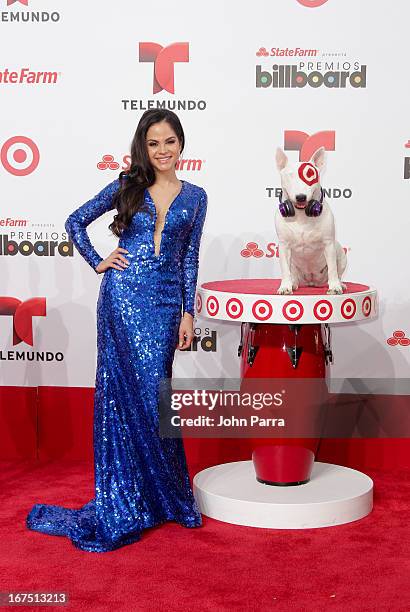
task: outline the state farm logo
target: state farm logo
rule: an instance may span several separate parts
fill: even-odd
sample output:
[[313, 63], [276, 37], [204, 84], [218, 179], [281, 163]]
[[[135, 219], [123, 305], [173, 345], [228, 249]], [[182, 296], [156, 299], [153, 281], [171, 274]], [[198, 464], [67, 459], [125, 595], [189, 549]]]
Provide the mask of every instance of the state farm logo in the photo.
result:
[[13, 346], [23, 342], [33, 346], [33, 340], [32, 317], [37, 316], [46, 317], [46, 299], [43, 297], [37, 297], [29, 299], [24, 302], [16, 298], [0, 296], [0, 316], [12, 316], [13, 328]]
[[[176, 170], [183, 171], [200, 171], [205, 160], [197, 159], [179, 159], [176, 165]], [[120, 169], [120, 163], [114, 160], [114, 156], [110, 154], [102, 155], [102, 159], [97, 164], [97, 168], [102, 171], [109, 170], [116, 171]], [[125, 171], [129, 170], [131, 162], [131, 155], [123, 155], [121, 170]]]
[[139, 42], [139, 61], [153, 63], [153, 93], [155, 94], [163, 90], [173, 94], [175, 93], [174, 82], [174, 66], [175, 62], [189, 62], [189, 42], [183, 42], [174, 43], [166, 47], [160, 45], [152, 42]]
[[386, 341], [389, 346], [410, 346], [410, 340], [406, 335], [404, 331], [400, 330], [396, 330], [395, 332], [394, 330], [392, 337], [389, 337]]
[[262, 257], [266, 257], [270, 258], [275, 257], [279, 257], [279, 245], [272, 242], [267, 244], [265, 248], [266, 252], [259, 247], [258, 243], [254, 242], [248, 242], [245, 248], [240, 251], [241, 257], [247, 258], [254, 257], [258, 259]]
[[[179, 63], [190, 63], [189, 42], [176, 42], [166, 46], [160, 44], [155, 42], [139, 42], [139, 61], [141, 64], [148, 63], [152, 64], [152, 92], [154, 95], [162, 92], [175, 95], [175, 65]], [[203, 110], [207, 107], [205, 100], [156, 98], [147, 100], [139, 99], [122, 99], [122, 106], [123, 110], [136, 110], [143, 111], [154, 108], [164, 108], [175, 111], [186, 110]], [[189, 77], [185, 76], [186, 81]]]
[[[260, 248], [257, 242], [252, 241], [247, 243], [245, 247], [240, 251], [240, 255], [245, 258], [255, 257], [257, 260], [263, 257], [274, 258], [272, 257], [279, 258], [279, 244], [272, 242], [267, 243], [264, 251]], [[346, 254], [351, 250], [350, 247], [342, 247]]]
[[52, 72], [46, 71], [32, 71], [28, 68], [21, 68], [17, 71], [11, 71], [7, 68], [0, 72], [0, 84], [30, 84], [34, 85], [43, 84], [56, 84], [62, 73], [54, 71]]
[[[335, 131], [331, 130], [326, 130], [317, 132], [311, 135], [303, 131], [297, 130], [284, 130], [284, 143], [283, 148], [288, 151], [299, 151], [299, 162], [305, 162], [309, 161], [314, 153], [321, 147], [328, 151], [335, 151]], [[333, 199], [350, 199], [352, 196], [352, 189], [347, 187], [326, 187], [322, 185], [324, 196]], [[275, 187], [265, 187], [268, 198], [279, 198], [281, 194], [281, 186]]]
[[0, 12], [0, 22], [25, 22], [40, 23], [48, 22], [55, 23], [60, 20], [60, 13], [56, 11], [51, 12], [45, 11], [23, 11], [19, 5], [22, 5], [28, 8], [29, 6], [29, 0], [6, 0], [6, 6], [10, 8], [9, 12], [3, 11]]
[[264, 47], [260, 47], [256, 53], [256, 57], [268, 57], [272, 56], [275, 57], [315, 57], [319, 55], [319, 49], [305, 49], [297, 47], [289, 48], [271, 47], [269, 51]]
[[329, 0], [296, 0], [298, 3], [305, 7], [312, 8], [316, 8], [321, 6], [327, 2]]
[[34, 172], [38, 166], [40, 159], [40, 153], [38, 148], [33, 140], [25, 136], [13, 136], [7, 140], [2, 146], [0, 152], [0, 161], [6, 171], [16, 176], [25, 176]]

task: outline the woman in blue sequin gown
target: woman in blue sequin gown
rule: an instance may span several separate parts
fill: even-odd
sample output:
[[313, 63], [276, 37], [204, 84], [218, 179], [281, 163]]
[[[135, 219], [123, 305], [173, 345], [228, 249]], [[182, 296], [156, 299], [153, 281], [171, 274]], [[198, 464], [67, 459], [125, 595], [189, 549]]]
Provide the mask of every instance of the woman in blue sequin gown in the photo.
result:
[[[49, 534], [68, 536], [75, 546], [85, 551], [100, 552], [110, 551], [140, 539], [142, 530], [167, 521], [175, 521], [186, 527], [200, 527], [202, 520], [191, 489], [182, 439], [178, 438], [162, 438], [159, 433], [159, 381], [171, 377], [175, 348], [188, 348], [193, 336], [194, 303], [198, 269], [198, 254], [207, 205], [207, 196], [203, 189], [186, 181], [178, 181], [175, 175], [175, 161], [183, 148], [184, 136], [177, 116], [169, 110], [151, 110], [141, 117], [131, 148], [131, 168], [109, 184], [97, 195], [72, 213], [66, 221], [67, 232], [80, 253], [95, 271], [104, 272], [97, 305], [97, 363], [94, 406], [94, 463], [95, 497], [81, 508], [75, 509], [46, 504], [35, 504], [25, 521], [30, 529]], [[110, 226], [113, 232], [121, 228], [118, 248], [104, 261], [91, 244], [86, 228], [91, 222], [113, 208], [116, 203], [118, 212]], [[139, 181], [140, 209], [130, 209], [130, 198], [118, 207], [118, 195], [123, 181], [128, 185]], [[155, 198], [161, 199], [161, 185], [179, 189], [167, 209], [156, 205]], [[162, 235], [158, 236], [157, 220], [163, 219]], [[146, 139], [153, 134], [153, 142]]]

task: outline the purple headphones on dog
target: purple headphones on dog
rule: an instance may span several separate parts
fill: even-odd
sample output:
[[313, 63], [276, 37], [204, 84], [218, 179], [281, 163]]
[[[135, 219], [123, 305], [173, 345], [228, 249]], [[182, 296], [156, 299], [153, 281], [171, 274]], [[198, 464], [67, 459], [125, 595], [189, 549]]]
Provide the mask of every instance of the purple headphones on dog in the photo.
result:
[[[319, 174], [317, 169], [311, 162], [304, 162], [299, 165], [298, 172], [299, 178], [308, 185], [310, 186], [319, 181]], [[322, 187], [320, 187], [321, 193], [320, 200], [311, 199], [305, 208], [305, 214], [309, 217], [318, 217], [322, 213], [323, 207], [323, 201], [324, 193]], [[295, 216], [295, 209], [293, 204], [290, 199], [282, 201], [282, 190], [279, 199], [279, 211], [283, 217], [291, 217]], [[298, 200], [298, 196], [296, 196], [296, 200]], [[304, 198], [306, 200], [305, 195]]]
[[[323, 207], [323, 203], [322, 205], [324, 194], [321, 186], [321, 193], [320, 200], [311, 199], [305, 208], [305, 214], [309, 217], [318, 217], [322, 213]], [[283, 217], [291, 217], [295, 216], [295, 209], [293, 203], [288, 199], [282, 202], [282, 191], [279, 197], [279, 211]]]

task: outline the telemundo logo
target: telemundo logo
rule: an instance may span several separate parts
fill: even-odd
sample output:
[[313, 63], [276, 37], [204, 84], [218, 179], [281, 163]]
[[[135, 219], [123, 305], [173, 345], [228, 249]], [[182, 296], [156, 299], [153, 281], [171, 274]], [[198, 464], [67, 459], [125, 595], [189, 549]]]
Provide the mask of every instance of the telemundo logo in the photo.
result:
[[280, 65], [274, 64], [271, 71], [263, 70], [261, 65], [256, 65], [256, 88], [302, 88], [308, 86], [315, 88], [323, 86], [330, 88], [345, 88], [349, 85], [355, 88], [366, 88], [366, 65], [361, 65], [360, 70], [351, 71], [328, 71], [324, 73], [317, 70], [306, 72], [299, 70], [297, 65]]

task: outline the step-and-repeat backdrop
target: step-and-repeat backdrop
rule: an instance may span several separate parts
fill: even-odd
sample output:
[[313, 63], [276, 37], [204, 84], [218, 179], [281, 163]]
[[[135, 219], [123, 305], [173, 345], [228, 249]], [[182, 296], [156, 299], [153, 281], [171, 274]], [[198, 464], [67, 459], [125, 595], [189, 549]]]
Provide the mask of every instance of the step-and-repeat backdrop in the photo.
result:
[[[345, 279], [369, 284], [379, 290], [379, 316], [376, 320], [333, 327], [334, 377], [399, 379], [407, 377], [410, 351], [409, 287], [410, 153], [408, 50], [409, 4], [404, 0], [389, 3], [364, 0], [262, 0], [254, 4], [220, 0], [199, 6], [189, 1], [138, 3], [131, 0], [72, 2], [53, 0], [0, 0], [0, 185], [0, 385], [94, 386], [96, 357], [96, 303], [101, 280], [75, 250], [64, 229], [66, 217], [129, 166], [129, 146], [143, 110], [163, 106], [179, 113], [188, 140], [178, 176], [207, 189], [209, 202], [201, 250], [199, 283], [215, 279], [279, 277], [278, 242], [274, 227], [274, 211], [278, 204], [279, 177], [275, 164], [275, 148], [282, 147], [292, 162], [307, 160], [322, 145], [326, 150], [327, 164], [321, 180], [336, 219], [337, 237], [349, 255]], [[175, 354], [174, 377], [238, 377], [239, 324], [196, 317], [193, 350]], [[107, 228], [114, 213], [108, 213], [88, 227], [91, 240], [103, 258], [118, 244]]]

